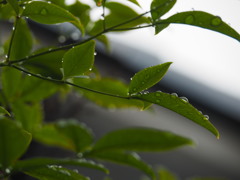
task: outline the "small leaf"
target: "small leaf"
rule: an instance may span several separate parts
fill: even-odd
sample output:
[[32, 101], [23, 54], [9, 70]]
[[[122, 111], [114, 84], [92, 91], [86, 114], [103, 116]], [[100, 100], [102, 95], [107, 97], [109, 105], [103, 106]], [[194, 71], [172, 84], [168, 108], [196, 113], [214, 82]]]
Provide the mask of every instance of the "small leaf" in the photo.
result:
[[0, 106], [0, 116], [5, 115], [11, 116], [11, 115], [4, 107]]
[[147, 89], [151, 87], [160, 81], [163, 77], [171, 64], [171, 62], [167, 62], [169, 63], [165, 63], [158, 65], [146, 68], [137, 73], [132, 77], [129, 88], [129, 95], [140, 92]]
[[[93, 90], [110, 94], [110, 95], [127, 97], [128, 89], [126, 85], [120, 81], [109, 79], [92, 79], [74, 78], [74, 83], [81, 86], [85, 88], [88, 88]], [[144, 107], [144, 102], [138, 100], [132, 99], [124, 99], [107, 95], [105, 95], [93, 92], [82, 89], [76, 88], [76, 90], [77, 90], [81, 93], [87, 98], [94, 102], [100, 106], [112, 109], [117, 108], [138, 108], [142, 110]]]
[[63, 62], [64, 78], [66, 79], [71, 77], [83, 75], [86, 72], [93, 67], [94, 62], [95, 42], [96, 41], [90, 41], [88, 42], [83, 44], [72, 48], [66, 53], [65, 54], [63, 58]]
[[169, 24], [156, 24], [155, 27], [155, 35], [156, 35], [169, 26]]
[[77, 173], [77, 172], [64, 168], [55, 165], [51, 165], [49, 166], [40, 168], [26, 171], [24, 173], [33, 177], [40, 180], [76, 180], [88, 180], [90, 179], [86, 177]]
[[32, 35], [30, 30], [25, 19], [20, 18], [17, 22], [16, 26], [14, 28], [16, 29], [13, 38], [13, 42], [11, 47], [10, 56], [10, 60], [15, 60], [24, 58], [29, 55], [32, 49], [33, 42], [32, 41]]
[[0, 119], [0, 164], [4, 167], [2, 168], [7, 168], [14, 163], [17, 159], [21, 157], [26, 150], [29, 145], [31, 141], [31, 134], [30, 134], [17, 126], [12, 120], [6, 119]]
[[7, 1], [12, 7], [18, 16], [19, 12], [18, 0], [7, 0]]
[[173, 7], [176, 2], [176, 0], [153, 0], [151, 4], [151, 14], [153, 21], [155, 21], [159, 19], [160, 17], [166, 13]]
[[69, 165], [79, 167], [84, 167], [93, 169], [101, 171], [105, 173], [109, 173], [108, 169], [106, 169], [103, 165], [92, 162], [94, 161], [90, 161], [83, 159], [57, 159], [40, 157], [38, 158], [34, 158], [26, 160], [17, 161], [15, 165], [13, 166], [13, 170], [14, 172], [25, 171], [36, 169], [40, 168], [45, 167], [48, 165]]
[[191, 25], [207, 29], [211, 30], [224, 34], [233, 38], [239, 41], [240, 41], [240, 34], [223, 21], [219, 16], [215, 16], [211, 14], [205, 12], [199, 11], [186, 11], [188, 12], [184, 12], [178, 13], [164, 20], [158, 22], [167, 23], [177, 23]]
[[41, 127], [41, 123], [43, 119], [43, 113], [42, 106], [38, 103], [32, 104], [34, 103], [29, 104], [18, 101], [12, 104], [12, 110], [16, 121], [18, 121], [22, 128], [31, 133], [33, 133], [37, 129]]
[[54, 24], [66, 22], [70, 22], [71, 23], [81, 30], [82, 34], [84, 31], [83, 27], [81, 23], [76, 17], [66, 10], [54, 4], [49, 3], [40, 1], [31, 1], [26, 5], [22, 15], [28, 17], [33, 20], [39, 23], [46, 24]]
[[158, 172], [159, 178], [159, 180], [177, 180], [177, 177], [172, 173], [166, 169], [161, 168]]
[[56, 128], [59, 132], [60, 133], [69, 139], [73, 145], [76, 152], [82, 152], [87, 150], [92, 145], [93, 141], [93, 136], [91, 131], [84, 125], [75, 120], [73, 120], [67, 119], [69, 120], [60, 121], [56, 124]]
[[119, 150], [142, 151], [163, 151], [173, 149], [181, 146], [188, 145], [192, 145], [193, 143], [191, 140], [184, 137], [179, 136], [169, 132], [157, 130], [158, 129], [142, 128], [131, 128], [127, 129], [123, 129], [111, 132], [99, 139], [93, 147], [92, 151], [90, 153], [95, 153], [107, 151]]
[[155, 174], [150, 166], [141, 160], [137, 153], [133, 153], [118, 151], [108, 151], [106, 152], [98, 152], [90, 155], [90, 157], [95, 158], [102, 160], [109, 161], [121, 164], [130, 166], [136, 168], [140, 170], [153, 179], [155, 179]]
[[174, 95], [169, 94], [161, 92], [153, 92], [155, 93], [150, 93], [146, 94], [136, 95], [136, 98], [139, 99], [156, 104], [171, 110], [189, 119], [203, 127], [207, 129], [219, 138], [219, 133], [218, 131], [204, 115], [198, 110], [185, 100], [177, 97]]

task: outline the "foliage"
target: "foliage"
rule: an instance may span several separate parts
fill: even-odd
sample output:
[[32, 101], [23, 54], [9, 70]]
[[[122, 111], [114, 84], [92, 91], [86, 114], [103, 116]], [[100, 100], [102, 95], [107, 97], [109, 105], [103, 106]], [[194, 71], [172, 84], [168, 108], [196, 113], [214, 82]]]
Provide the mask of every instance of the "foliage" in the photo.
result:
[[[100, 0], [95, 0], [96, 5], [84, 4], [78, 1], [72, 5], [66, 5], [64, 0], [37, 1], [29, 0], [1, 0], [0, 5], [0, 20], [7, 20], [11, 19], [14, 23], [10, 37], [2, 45], [4, 52], [0, 55], [1, 60], [0, 64], [1, 70], [0, 109], [0, 179], [6, 179], [16, 173], [21, 172], [41, 180], [74, 179], [84, 179], [88, 178], [65, 165], [85, 167], [101, 171], [108, 174], [109, 170], [101, 164], [96, 163], [88, 159], [109, 161], [134, 167], [142, 171], [151, 179], [176, 179], [176, 177], [166, 170], [162, 170], [157, 173], [153, 171], [152, 167], [140, 159], [136, 152], [162, 152], [194, 143], [188, 138], [157, 129], [141, 128], [133, 128], [123, 129], [111, 132], [96, 140], [90, 129], [76, 120], [67, 119], [51, 123], [43, 122], [43, 112], [42, 101], [54, 94], [60, 92], [69, 92], [73, 90], [99, 105], [108, 108], [113, 106], [117, 108], [135, 107], [142, 111], [154, 104], [167, 108], [185, 117], [208, 130], [219, 139], [219, 134], [217, 130], [205, 116], [188, 102], [185, 98], [180, 98], [175, 95], [161, 92], [145, 92], [160, 81], [172, 63], [170, 62], [147, 68], [135, 74], [131, 79], [130, 85], [117, 80], [102, 78], [99, 74], [95, 79], [89, 74], [97, 72], [94, 65], [95, 41], [100, 41], [108, 47], [107, 33], [115, 31], [119, 32], [142, 28], [154, 27], [156, 35], [170, 24], [177, 23], [195, 26], [215, 31], [231, 37], [239, 41], [240, 35], [219, 17], [200, 11], [181, 12], [164, 19], [160, 18], [174, 6], [177, 0], [153, 0], [149, 11], [139, 14], [126, 4], [112, 1]], [[28, 24], [29, 20], [46, 25], [68, 22], [76, 27], [82, 35], [81, 39], [75, 43], [49, 49], [45, 47], [35, 50], [35, 39]], [[72, 158], [55, 159], [43, 157], [19, 160], [27, 150], [32, 139], [41, 143], [72, 151], [76, 156]], [[92, 21], [89, 14], [95, 8], [101, 8], [103, 12], [98, 21]], [[127, 0], [138, 9], [141, 5], [135, 0]], [[109, 13], [105, 14], [108, 8]]]

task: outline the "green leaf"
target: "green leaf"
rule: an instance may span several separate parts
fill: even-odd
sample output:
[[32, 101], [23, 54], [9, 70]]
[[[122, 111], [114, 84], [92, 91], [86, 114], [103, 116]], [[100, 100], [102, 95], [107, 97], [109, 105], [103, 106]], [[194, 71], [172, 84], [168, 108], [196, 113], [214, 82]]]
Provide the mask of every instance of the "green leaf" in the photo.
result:
[[169, 26], [169, 24], [156, 24], [155, 27], [155, 35], [156, 35]]
[[161, 168], [158, 172], [159, 178], [159, 180], [177, 180], [177, 177], [169, 171], [166, 169]]
[[0, 11], [0, 19], [9, 20], [9, 18], [16, 16], [16, 14], [14, 10], [10, 4], [8, 3], [5, 5], [2, 6], [4, 7], [0, 7], [1, 8]]
[[11, 115], [4, 107], [0, 106], [0, 116], [6, 115], [11, 116]]
[[29, 55], [32, 49], [33, 42], [32, 39], [32, 35], [30, 30], [25, 19], [23, 19], [21, 18], [16, 21], [15, 30], [16, 28], [15, 33], [13, 37], [13, 42], [11, 47], [10, 56], [9, 60], [16, 60], [24, 58]]
[[95, 153], [107, 151], [119, 150], [142, 151], [164, 151], [173, 149], [181, 146], [188, 145], [192, 145], [193, 143], [191, 140], [184, 137], [179, 136], [169, 132], [157, 130], [158, 129], [144, 128], [131, 128], [127, 129], [123, 129], [111, 132], [99, 139], [93, 147], [92, 151], [90, 153]]
[[56, 5], [50, 3], [39, 1], [32, 1], [26, 5], [22, 15], [28, 17], [33, 20], [39, 23], [46, 24], [54, 24], [66, 22], [70, 22], [71, 23], [81, 30], [82, 33], [84, 33], [84, 31], [83, 27], [81, 23], [76, 17], [66, 10]]
[[7, 168], [14, 163], [17, 159], [21, 157], [28, 147], [31, 141], [31, 134], [30, 134], [17, 126], [12, 120], [6, 119], [0, 119], [0, 164], [1, 164], [3, 168]]
[[82, 175], [81, 175], [74, 171], [68, 169], [53, 165], [45, 167], [42, 168], [25, 171], [25, 173], [37, 179], [42, 180], [78, 180], [88, 180], [90, 179], [86, 177]]
[[158, 22], [163, 23], [177, 23], [191, 25], [207, 29], [211, 30], [224, 34], [233, 38], [239, 41], [240, 41], [240, 34], [232, 28], [226, 23], [222, 21], [222, 20], [219, 16], [215, 16], [211, 14], [205, 12], [199, 11], [186, 11], [188, 12], [184, 12], [178, 13], [172, 16], [167, 19]]
[[137, 0], [129, 0], [127, 1], [131, 2], [136, 5], [140, 7], [140, 5]]
[[18, 1], [16, 0], [7, 0], [7, 1], [12, 7], [18, 16], [19, 13], [19, 10]]
[[118, 151], [108, 151], [106, 152], [98, 152], [90, 155], [90, 157], [96, 158], [102, 160], [109, 161], [121, 164], [130, 166], [136, 168], [140, 170], [153, 179], [155, 179], [155, 174], [150, 166], [141, 160], [137, 153], [133, 153]]
[[129, 94], [132, 95], [132, 94], [140, 92], [147, 89], [151, 87], [160, 81], [166, 73], [168, 69], [171, 64], [171, 62], [167, 62], [169, 63], [165, 63], [158, 65], [146, 68], [137, 73], [132, 77], [129, 87]]
[[14, 69], [9, 67], [4, 67], [6, 68], [3, 68], [1, 76], [2, 84], [3, 88], [3, 92], [4, 94], [8, 100], [8, 102], [10, 102], [14, 101], [14, 99], [18, 98], [19, 94], [18, 92], [19, 92], [21, 86], [22, 80], [22, 73]]
[[63, 64], [64, 78], [66, 79], [71, 77], [83, 75], [83, 74], [91, 69], [94, 63], [95, 42], [96, 41], [90, 41], [88, 42], [83, 44], [72, 48], [66, 53], [65, 54], [63, 58]]
[[166, 13], [173, 7], [176, 2], [176, 0], [153, 0], [151, 4], [151, 14], [153, 21], [155, 21], [159, 19], [160, 17]]
[[40, 168], [45, 167], [48, 165], [69, 165], [79, 167], [84, 167], [93, 169], [101, 171], [108, 174], [109, 172], [103, 165], [95, 163], [96, 162], [86, 160], [84, 159], [57, 159], [40, 157], [38, 158], [34, 158], [26, 160], [17, 161], [13, 167], [13, 171], [16, 172], [23, 171], [21, 172], [26, 171]]
[[67, 119], [69, 120], [60, 121], [56, 124], [56, 128], [59, 132], [60, 133], [69, 139], [73, 145], [76, 152], [81, 152], [85, 151], [90, 148], [93, 142], [93, 136], [91, 131], [84, 125], [75, 120]]
[[[92, 79], [74, 78], [74, 83], [83, 87], [88, 88], [93, 90], [110, 94], [110, 95], [127, 97], [128, 90], [127, 86], [123, 83], [119, 81], [110, 79]], [[144, 104], [142, 101], [136, 100], [124, 99], [101, 94], [89, 91], [83, 89], [75, 88], [86, 97], [100, 106], [101, 106], [112, 109], [117, 108], [138, 108], [142, 110], [144, 108]]]
[[[60, 51], [57, 51], [49, 53], [39, 56], [31, 58], [30, 58], [26, 61], [24, 61], [22, 65], [31, 72], [36, 73], [34, 74], [39, 74], [46, 77], [51, 77], [55, 79], [62, 79], [62, 73], [60, 69], [61, 67], [62, 69], [62, 59], [64, 55], [67, 52], [64, 50]], [[48, 50], [44, 48], [35, 52], [34, 54], [37, 54]]]
[[43, 119], [43, 113], [42, 106], [38, 103], [33, 104], [25, 103], [18, 101], [19, 102], [14, 102], [12, 105], [12, 109], [14, 116], [16, 120], [20, 124], [22, 128], [31, 133], [32, 133], [41, 127], [41, 123]]
[[219, 134], [218, 130], [214, 127], [208, 119], [208, 118], [204, 116], [201, 112], [194, 107], [184, 99], [179, 98], [174, 95], [169, 94], [161, 92], [153, 92], [155, 93], [150, 93], [138, 95], [134, 96], [138, 99], [144, 100], [161, 106], [171, 110], [189, 119], [203, 127], [207, 129], [219, 138]]
[[55, 128], [55, 124], [45, 124], [47, 125], [43, 125], [43, 127], [37, 131], [35, 133], [34, 131], [33, 137], [34, 139], [42, 143], [47, 145], [54, 146], [62, 147], [62, 148], [70, 150], [75, 151], [75, 147], [71, 140], [67, 137], [62, 134]]

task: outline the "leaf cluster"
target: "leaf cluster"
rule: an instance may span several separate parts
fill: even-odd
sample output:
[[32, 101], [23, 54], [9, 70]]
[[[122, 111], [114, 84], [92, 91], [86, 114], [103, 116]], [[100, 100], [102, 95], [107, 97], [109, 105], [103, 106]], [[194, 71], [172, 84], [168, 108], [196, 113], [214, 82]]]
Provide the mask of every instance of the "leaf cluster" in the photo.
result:
[[[122, 129], [108, 133], [99, 139], [95, 139], [93, 134], [89, 128], [75, 120], [68, 119], [52, 123], [44, 122], [44, 115], [42, 101], [56, 93], [66, 94], [72, 91], [79, 93], [100, 106], [107, 108], [136, 108], [140, 110], [144, 110], [155, 104], [171, 110], [183, 116], [208, 130], [219, 139], [219, 132], [209, 120], [207, 116], [205, 116], [188, 102], [186, 98], [181, 98], [176, 95], [157, 91], [149, 93], [147, 91], [161, 80], [167, 72], [172, 62], [169, 62], [146, 68], [136, 73], [128, 84], [118, 80], [101, 77], [94, 63], [96, 47], [96, 42], [102, 42], [108, 49], [109, 43], [106, 34], [115, 31], [119, 32], [150, 27], [154, 27], [156, 35], [171, 24], [178, 23], [207, 29], [227, 35], [239, 41], [240, 35], [219, 17], [200, 11], [180, 12], [165, 19], [161, 17], [174, 6], [177, 0], [153, 0], [149, 11], [140, 14], [126, 4], [113, 1], [101, 0], [95, 0], [95, 5], [85, 4], [78, 1], [71, 5], [66, 5], [64, 0], [37, 1], [29, 0], [2, 0], [0, 4], [0, 20], [13, 20], [13, 27], [9, 38], [0, 45], [2, 50], [0, 66], [1, 70], [0, 109], [0, 179], [7, 178], [17, 172], [21, 172], [41, 180], [72, 179], [88, 179], [83, 175], [68, 166], [85, 167], [101, 171], [108, 174], [110, 170], [94, 161], [109, 161], [134, 167], [142, 171], [151, 179], [176, 179], [166, 171], [161, 171], [158, 177], [150, 165], [146, 164], [137, 154], [137, 152], [159, 152], [171, 150], [186, 145], [194, 145], [190, 139], [163, 130], [144, 128], [134, 128]], [[82, 36], [77, 42], [52, 48], [36, 46], [36, 40], [28, 23], [30, 20], [40, 24], [49, 25], [64, 23], [71, 23]], [[29, 147], [32, 139], [46, 145], [54, 146], [68, 150], [75, 154], [75, 158], [66, 158], [56, 159], [43, 157], [19, 160]], [[102, 8], [102, 14], [96, 22], [91, 19], [90, 12], [98, 8]], [[140, 5], [137, 0], [129, 0], [127, 1], [140, 10]]]

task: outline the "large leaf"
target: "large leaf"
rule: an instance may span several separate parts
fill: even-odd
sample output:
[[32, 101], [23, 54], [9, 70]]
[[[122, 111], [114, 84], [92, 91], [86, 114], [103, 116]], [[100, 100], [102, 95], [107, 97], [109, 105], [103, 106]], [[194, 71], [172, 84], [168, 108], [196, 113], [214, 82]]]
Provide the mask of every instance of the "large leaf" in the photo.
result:
[[75, 120], [73, 120], [67, 119], [69, 120], [59, 121], [56, 125], [56, 129], [62, 134], [70, 140], [73, 145], [76, 152], [82, 152], [87, 150], [92, 145], [93, 141], [93, 136], [91, 131], [84, 125]]
[[129, 95], [140, 92], [147, 89], [151, 87], [160, 81], [166, 73], [168, 69], [171, 64], [171, 62], [167, 62], [169, 63], [165, 63], [158, 65], [146, 68], [137, 73], [132, 77], [129, 88]]
[[83, 32], [84, 32], [83, 27], [81, 23], [76, 17], [66, 10], [56, 5], [50, 3], [39, 1], [32, 1], [26, 5], [22, 15], [28, 17], [33, 20], [40, 23], [45, 24], [54, 24], [66, 22], [69, 22], [73, 24], [77, 27]]
[[205, 12], [199, 11], [186, 11], [188, 12], [184, 12], [178, 13], [170, 17], [165, 20], [159, 21], [159, 23], [168, 23], [166, 24], [173, 23], [177, 23], [191, 25], [207, 29], [211, 30], [224, 34], [233, 38], [239, 41], [240, 41], [240, 34], [232, 28], [226, 23], [218, 16], [215, 16], [211, 14]]
[[28, 56], [32, 49], [32, 44], [33, 44], [32, 40], [32, 36], [29, 28], [27, 24], [25, 19], [21, 18], [16, 21], [15, 32], [14, 37], [13, 35], [13, 40], [11, 48], [9, 60], [15, 60], [24, 58], [27, 56]]
[[153, 92], [155, 93], [150, 93], [138, 95], [136, 95], [136, 98], [139, 99], [156, 104], [171, 110], [189, 119], [203, 127], [207, 129], [219, 138], [219, 133], [217, 130], [211, 123], [206, 116], [205, 116], [198, 110], [189, 103], [187, 102], [185, 98], [181, 99], [174, 95], [161, 92]]
[[21, 157], [26, 150], [30, 143], [31, 139], [31, 134], [30, 134], [17, 126], [12, 120], [6, 119], [0, 119], [0, 163], [3, 168], [7, 168], [14, 163], [17, 159]]
[[[39, 56], [31, 58], [30, 58], [26, 61], [24, 61], [22, 65], [26, 68], [29, 69], [27, 70], [36, 74], [39, 74], [46, 77], [50, 77], [56, 79], [62, 79], [62, 73], [60, 69], [61, 67], [62, 69], [62, 61], [63, 55], [67, 52], [64, 50], [60, 51], [57, 51], [49, 53]], [[46, 49], [41, 49], [34, 53], [37, 54], [48, 50]]]
[[83, 74], [91, 69], [94, 63], [95, 42], [96, 41], [90, 41], [88, 42], [83, 44], [72, 48], [66, 53], [65, 54], [63, 58], [63, 64], [64, 78], [69, 78], [71, 77], [83, 75]]
[[176, 0], [153, 0], [151, 4], [151, 14], [153, 21], [155, 21], [159, 19], [160, 17], [166, 13], [173, 7], [176, 2]]
[[27, 130], [29, 132], [33, 133], [36, 129], [40, 128], [43, 117], [42, 107], [41, 104], [37, 103], [33, 104], [34, 103], [29, 104], [18, 101], [19, 102], [14, 102], [12, 105], [12, 110], [15, 118], [19, 123], [23, 129]]
[[111, 132], [107, 134], [98, 140], [94, 146], [93, 145], [92, 153], [96, 153], [100, 152], [118, 150], [143, 151], [161, 151], [170, 150], [181, 146], [188, 145], [192, 145], [193, 143], [190, 139], [176, 135], [172, 133], [155, 129], [147, 128], [130, 128], [128, 129], [123, 129]]
[[19, 12], [18, 0], [7, 0], [7, 1], [12, 7], [18, 16]]
[[81, 92], [83, 95], [92, 101], [101, 106], [112, 109], [117, 108], [130, 108], [132, 107], [142, 109], [144, 108], [144, 103], [142, 102], [143, 101], [118, 98], [117, 96], [120, 96], [127, 97], [128, 90], [127, 86], [123, 83], [119, 81], [110, 79], [92, 79], [74, 78], [74, 83], [85, 88], [87, 88], [91, 89], [95, 91], [103, 92], [112, 95], [116, 96], [115, 97], [85, 90], [77, 88], [77, 90]]
[[46, 158], [41, 157], [37, 158], [34, 158], [26, 160], [22, 160], [15, 163], [15, 164], [13, 167], [13, 171], [17, 172], [20, 171], [26, 171], [40, 168], [45, 167], [48, 165], [69, 165], [79, 167], [84, 167], [93, 169], [101, 171], [105, 173], [109, 173], [108, 169], [106, 169], [103, 165], [92, 162], [94, 161], [90, 161], [83, 159], [60, 159]]
[[62, 166], [51, 165], [49, 166], [40, 168], [31, 170], [25, 171], [25, 173], [37, 179], [42, 180], [78, 180], [88, 180], [90, 179], [86, 177], [77, 173], [77, 172], [64, 168], [60, 167]]
[[117, 163], [134, 167], [140, 170], [153, 179], [155, 179], [155, 175], [151, 167], [141, 160], [137, 153], [132, 153], [120, 151], [108, 151], [106, 152], [98, 152], [90, 155], [90, 157], [96, 158], [102, 160], [109, 161]]

